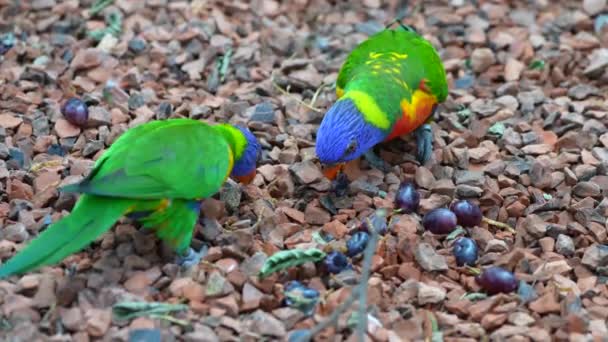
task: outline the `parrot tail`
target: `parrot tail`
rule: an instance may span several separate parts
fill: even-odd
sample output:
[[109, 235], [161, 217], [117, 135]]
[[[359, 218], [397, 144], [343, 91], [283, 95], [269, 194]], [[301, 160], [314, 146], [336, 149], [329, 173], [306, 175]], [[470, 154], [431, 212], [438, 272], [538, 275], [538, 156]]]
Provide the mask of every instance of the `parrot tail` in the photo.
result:
[[16, 274], [20, 274], [31, 271], [40, 267], [57, 263], [68, 256], [81, 250], [105, 232], [110, 229], [119, 218], [128, 211], [130, 206], [134, 204], [134, 200], [114, 198], [83, 194], [72, 210], [71, 214], [65, 217], [48, 227], [12, 258], [0, 266], [0, 279]]

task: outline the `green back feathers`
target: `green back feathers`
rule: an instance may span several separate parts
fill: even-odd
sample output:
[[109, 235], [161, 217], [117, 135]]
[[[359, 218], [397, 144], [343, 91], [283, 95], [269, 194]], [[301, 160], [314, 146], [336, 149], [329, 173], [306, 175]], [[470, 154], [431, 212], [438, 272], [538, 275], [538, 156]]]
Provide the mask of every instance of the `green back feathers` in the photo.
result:
[[232, 164], [232, 151], [223, 136], [209, 125], [199, 121], [187, 119], [172, 119], [170, 120], [156, 121], [135, 127], [119, 137], [97, 162], [88, 178], [78, 185], [65, 187], [63, 191], [75, 191], [105, 196], [140, 199], [175, 198], [191, 199], [208, 197], [218, 191], [231, 170]]
[[401, 27], [394, 29], [386, 29], [372, 36], [358, 46], [353, 50], [340, 70], [337, 82], [337, 86], [345, 91], [356, 90], [370, 94], [387, 115], [400, 115], [399, 103], [401, 99], [406, 99], [411, 102], [412, 95], [424, 78], [426, 85], [439, 102], [445, 101], [448, 91], [445, 70], [438, 54], [430, 42], [425, 39], [412, 29]]

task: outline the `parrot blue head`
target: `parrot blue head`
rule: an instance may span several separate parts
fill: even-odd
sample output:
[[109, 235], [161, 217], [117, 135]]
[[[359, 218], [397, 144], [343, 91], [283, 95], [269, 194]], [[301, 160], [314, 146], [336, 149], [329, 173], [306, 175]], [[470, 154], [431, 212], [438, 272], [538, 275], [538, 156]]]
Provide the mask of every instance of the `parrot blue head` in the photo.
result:
[[351, 99], [346, 98], [338, 101], [333, 105], [325, 115], [317, 132], [316, 139], [316, 153], [321, 163], [328, 167], [326, 174], [329, 178], [333, 178], [331, 169], [335, 171], [332, 167], [358, 158], [374, 146], [384, 140], [386, 133], [381, 129], [376, 127], [370, 123], [366, 122], [364, 115], [360, 112]]
[[234, 125], [234, 126], [240, 133], [236, 140], [237, 142], [237, 147], [235, 153], [235, 159], [231, 175], [241, 182], [246, 184], [252, 181], [256, 174], [257, 162], [261, 153], [261, 146], [251, 131], [243, 127]]

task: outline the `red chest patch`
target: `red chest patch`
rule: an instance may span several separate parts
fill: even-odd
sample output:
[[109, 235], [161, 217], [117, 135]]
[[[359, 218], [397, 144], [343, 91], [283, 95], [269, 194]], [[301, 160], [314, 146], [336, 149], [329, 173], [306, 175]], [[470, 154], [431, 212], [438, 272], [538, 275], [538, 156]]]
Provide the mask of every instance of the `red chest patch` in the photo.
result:
[[403, 115], [395, 124], [394, 128], [393, 129], [389, 135], [384, 141], [388, 141], [398, 137], [409, 133], [413, 130], [408, 118], [407, 115]]
[[412, 114], [406, 112], [404, 108], [402, 115], [399, 119], [395, 124], [391, 132], [385, 140], [388, 141], [393, 139], [410, 133], [422, 125], [429, 117], [432, 114], [434, 102], [432, 101], [419, 101], [415, 107], [414, 106], [416, 112]]

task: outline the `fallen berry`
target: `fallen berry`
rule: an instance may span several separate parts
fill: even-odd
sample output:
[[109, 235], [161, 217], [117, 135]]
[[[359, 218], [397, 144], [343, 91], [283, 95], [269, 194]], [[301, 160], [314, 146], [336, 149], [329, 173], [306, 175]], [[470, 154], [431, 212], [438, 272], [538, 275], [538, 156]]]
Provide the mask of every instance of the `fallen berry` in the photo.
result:
[[328, 271], [335, 274], [339, 273], [348, 267], [349, 263], [348, 262], [348, 258], [342, 253], [335, 251], [328, 253], [324, 260], [324, 263]]
[[408, 214], [417, 211], [420, 201], [420, 195], [416, 188], [412, 182], [402, 182], [395, 196], [395, 204], [397, 208], [401, 209], [404, 213]]
[[422, 223], [425, 229], [435, 234], [448, 234], [456, 228], [457, 224], [457, 217], [453, 212], [446, 208], [438, 208], [432, 210], [426, 214], [423, 218]]
[[450, 206], [450, 210], [456, 215], [458, 224], [464, 227], [473, 227], [478, 225], [481, 223], [483, 216], [481, 210], [479, 206], [469, 201], [465, 200], [461, 200], [456, 202], [455, 202]]
[[474, 266], [476, 261], [478, 257], [478, 249], [477, 245], [475, 241], [469, 238], [465, 237], [461, 237], [454, 243], [453, 250], [453, 255], [455, 256], [456, 262], [458, 266], [462, 266], [466, 265], [470, 266]]
[[363, 231], [359, 231], [354, 233], [351, 237], [346, 243], [347, 250], [346, 254], [350, 257], [353, 257], [363, 252], [366, 247], [370, 237], [368, 232]]
[[499, 293], [509, 293], [516, 290], [518, 286], [518, 282], [514, 274], [500, 267], [493, 266], [486, 269], [479, 275], [475, 277], [476, 282], [489, 294], [491, 295]]

